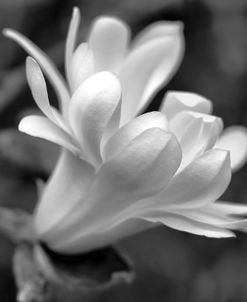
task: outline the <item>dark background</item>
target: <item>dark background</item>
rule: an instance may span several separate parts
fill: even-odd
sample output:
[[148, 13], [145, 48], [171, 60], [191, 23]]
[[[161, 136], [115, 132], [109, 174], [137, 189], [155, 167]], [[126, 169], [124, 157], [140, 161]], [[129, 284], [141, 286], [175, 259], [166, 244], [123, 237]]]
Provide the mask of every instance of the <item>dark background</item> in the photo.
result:
[[[157, 20], [183, 20], [185, 27], [186, 51], [184, 60], [177, 74], [165, 89], [157, 95], [149, 109], [157, 109], [164, 91], [169, 89], [190, 91], [200, 93], [213, 101], [215, 114], [222, 117], [226, 126], [236, 124], [247, 125], [247, 0], [126, 0], [77, 0], [0, 0], [0, 28], [9, 27], [19, 30], [30, 38], [49, 54], [62, 70], [64, 43], [73, 5], [81, 7], [82, 22], [80, 35], [83, 39], [92, 19], [102, 13], [117, 16], [128, 22], [134, 35], [145, 26]], [[137, 276], [133, 284], [119, 285], [114, 288], [92, 293], [66, 293], [59, 291], [53, 301], [108, 301], [120, 302], [124, 301], [207, 302], [236, 302], [247, 301], [247, 234], [238, 234], [238, 239], [209, 239], [178, 232], [163, 227], [139, 235], [119, 243], [120, 247], [132, 258], [136, 266]], [[12, 207], [23, 207], [31, 211], [37, 199], [33, 178], [38, 176], [46, 179], [52, 167], [57, 150], [54, 146], [24, 137], [19, 137], [12, 129], [16, 128], [24, 109], [35, 105], [27, 88], [24, 70], [25, 53], [14, 43], [1, 36], [0, 43], [0, 204]], [[7, 239], [0, 237], [0, 301], [15, 301], [15, 289], [10, 266], [13, 247]], [[247, 203], [247, 188], [246, 184], [247, 166], [234, 175], [230, 186], [224, 196], [224, 200]], [[51, 150], [53, 157], [47, 162], [47, 155]], [[54, 94], [50, 91], [51, 99], [55, 102]], [[26, 148], [32, 144], [32, 149]]]

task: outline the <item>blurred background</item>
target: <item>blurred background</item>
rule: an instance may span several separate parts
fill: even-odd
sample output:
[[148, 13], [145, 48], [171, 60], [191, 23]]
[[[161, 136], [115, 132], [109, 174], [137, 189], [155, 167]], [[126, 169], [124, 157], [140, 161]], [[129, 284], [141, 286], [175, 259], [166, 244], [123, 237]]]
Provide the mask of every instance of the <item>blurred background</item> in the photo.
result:
[[[182, 20], [185, 26], [186, 52], [181, 68], [166, 88], [157, 95], [149, 109], [157, 109], [165, 90], [184, 90], [200, 93], [214, 102], [214, 114], [222, 117], [226, 127], [235, 124], [247, 125], [247, 0], [103, 0], [0, 0], [0, 29], [10, 27], [19, 31], [26, 35], [47, 52], [63, 71], [64, 42], [73, 6], [80, 6], [82, 14], [80, 38], [84, 39], [90, 23], [98, 15], [105, 14], [117, 16], [128, 22], [134, 35], [145, 26], [157, 20]], [[140, 301], [157, 302], [162, 301], [171, 302], [236, 302], [247, 301], [247, 234], [239, 234], [236, 239], [207, 239], [161, 227], [144, 233], [119, 243], [119, 247], [132, 259], [136, 267], [137, 276], [133, 284], [121, 284], [111, 289], [100, 290], [96, 292], [76, 293], [57, 292], [51, 301], [98, 301], [105, 302]], [[37, 199], [35, 184], [35, 178], [39, 177], [46, 180], [55, 162], [58, 150], [55, 146], [20, 134], [16, 131], [19, 119], [28, 110], [32, 110], [34, 104], [27, 86], [24, 69], [25, 53], [14, 43], [0, 35], [0, 204], [5, 206], [23, 208], [31, 212]], [[15, 287], [11, 269], [12, 245], [5, 237], [0, 236], [0, 300], [7, 302], [15, 301]], [[247, 165], [234, 175], [231, 185], [222, 199], [232, 201], [247, 203]], [[51, 99], [55, 102], [54, 93], [50, 90]]]

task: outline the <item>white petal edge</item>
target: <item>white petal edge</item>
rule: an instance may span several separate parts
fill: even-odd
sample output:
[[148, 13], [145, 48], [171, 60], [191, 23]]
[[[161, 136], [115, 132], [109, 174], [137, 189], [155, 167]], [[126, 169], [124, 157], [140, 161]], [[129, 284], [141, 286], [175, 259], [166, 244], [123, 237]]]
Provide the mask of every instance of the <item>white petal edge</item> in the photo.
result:
[[132, 44], [132, 48], [134, 48], [138, 47], [142, 45], [150, 40], [160, 37], [178, 35], [177, 34], [183, 31], [183, 23], [179, 21], [160, 21], [153, 23], [145, 28], [139, 33], [137, 35], [133, 40]]
[[195, 93], [178, 91], [169, 91], [164, 97], [161, 105], [159, 110], [167, 115], [168, 119], [172, 119], [174, 116], [182, 111], [186, 110], [198, 112], [206, 114], [210, 114], [212, 111], [212, 102], [202, 96]]
[[225, 149], [230, 151], [231, 167], [234, 172], [238, 170], [246, 163], [247, 159], [247, 130], [245, 127], [241, 126], [230, 126], [225, 129], [219, 139], [216, 143], [216, 148]]
[[66, 73], [67, 79], [71, 88], [70, 73], [69, 71], [70, 67], [70, 61], [71, 63], [73, 53], [75, 48], [77, 36], [80, 24], [80, 9], [79, 11], [78, 7], [74, 7], [73, 10], [71, 19], [67, 36], [66, 40], [65, 53], [65, 63]]
[[196, 235], [204, 236], [212, 238], [223, 238], [236, 237], [232, 231], [220, 227], [197, 221], [185, 216], [173, 213], [163, 213], [163, 216], [160, 212], [155, 212], [143, 217], [143, 219], [155, 223], [161, 223], [173, 229], [190, 233]]
[[61, 146], [69, 150], [73, 153], [82, 156], [81, 152], [76, 143], [67, 133], [51, 121], [45, 117], [41, 116], [28, 116], [23, 118], [20, 122], [18, 127], [19, 131], [23, 132], [32, 136], [42, 138], [52, 142]]

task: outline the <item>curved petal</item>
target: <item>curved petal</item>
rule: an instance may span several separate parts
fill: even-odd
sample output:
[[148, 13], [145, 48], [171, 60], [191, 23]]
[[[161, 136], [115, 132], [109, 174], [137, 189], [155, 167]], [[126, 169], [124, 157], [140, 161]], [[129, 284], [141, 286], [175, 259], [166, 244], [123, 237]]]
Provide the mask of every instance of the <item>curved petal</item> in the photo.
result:
[[203, 236], [215, 238], [222, 238], [235, 237], [235, 234], [229, 230], [217, 226], [191, 219], [192, 218], [188, 217], [174, 213], [163, 213], [154, 212], [147, 215], [142, 218], [150, 222], [157, 223], [161, 223], [166, 225], [171, 228], [181, 231]]
[[52, 249], [61, 253], [70, 254], [75, 254], [82, 253], [96, 249], [105, 246], [111, 245], [116, 242], [122, 239], [127, 237], [138, 233], [148, 229], [152, 227], [152, 224], [142, 219], [131, 218], [115, 224], [100, 225], [96, 224], [94, 229], [86, 230], [82, 229], [74, 236], [70, 238], [66, 238], [64, 241], [54, 242], [51, 238], [48, 245], [52, 247]]
[[209, 100], [197, 94], [188, 92], [173, 91], [169, 91], [165, 96], [160, 107], [160, 111], [165, 113], [167, 115], [168, 119], [172, 119], [174, 116], [182, 111], [186, 110], [209, 114], [212, 112], [212, 102]]
[[121, 120], [121, 124], [125, 124], [130, 120], [147, 105], [153, 95], [163, 86], [167, 83], [176, 71], [181, 61], [184, 50], [184, 45], [182, 33], [180, 31], [177, 35], [171, 36], [166, 36], [153, 39], [132, 50], [125, 60], [119, 75], [124, 93], [123, 98], [123, 103]]
[[168, 123], [165, 115], [159, 112], [150, 112], [137, 117], [129, 123], [124, 126], [117, 131], [109, 140], [106, 144], [103, 150], [103, 156], [106, 161], [112, 156], [116, 155], [125, 146], [136, 137], [146, 130], [150, 128], [159, 128], [166, 131], [168, 127]]
[[51, 176], [47, 185], [46, 185], [39, 203], [36, 209], [35, 218], [34, 220], [37, 234], [41, 240], [46, 238], [46, 237], [61, 219], [68, 214], [78, 201], [83, 199], [86, 194], [89, 187], [94, 178], [94, 170], [91, 165], [70, 153], [64, 150], [61, 155], [56, 167]]
[[[72, 97], [69, 109], [69, 122], [76, 136], [83, 146], [84, 150], [91, 162], [95, 165], [97, 165], [101, 163], [100, 147], [103, 134], [107, 127], [107, 126], [116, 110], [121, 96], [121, 88], [118, 79], [112, 74], [108, 72], [99, 72], [81, 84]], [[118, 128], [118, 122], [114, 127]]]
[[243, 217], [247, 215], [247, 204], [234, 203], [223, 201], [219, 201], [209, 206], [213, 209], [213, 211], [224, 214], [225, 215], [233, 217]]
[[89, 232], [92, 228], [94, 231], [96, 226], [101, 227], [104, 222], [108, 221], [132, 204], [136, 202], [141, 198], [151, 196], [167, 186], [170, 180], [178, 168], [181, 157], [179, 146], [176, 140], [172, 135], [157, 128], [153, 128], [145, 131], [128, 144], [122, 151], [105, 163], [101, 167], [87, 197], [85, 198], [85, 202], [81, 202], [60, 224], [56, 230], [56, 236], [53, 236], [53, 246], [59, 245], [64, 241], [69, 241], [78, 236], [81, 236], [82, 231]]
[[160, 209], [169, 210], [167, 209], [178, 210], [199, 207], [217, 200], [224, 192], [229, 184], [231, 178], [231, 174], [229, 152], [222, 150], [214, 149], [208, 151], [194, 161], [178, 174], [174, 176], [167, 189], [163, 191], [146, 202], [147, 207], [154, 206]]
[[230, 151], [231, 165], [233, 171], [235, 171], [239, 169], [246, 163], [247, 159], [247, 130], [245, 127], [239, 126], [232, 126], [225, 129], [222, 134], [218, 141], [216, 143], [216, 148], [218, 148], [225, 149]]
[[132, 44], [132, 48], [135, 48], [153, 39], [166, 36], [173, 36], [179, 34], [182, 30], [183, 32], [183, 23], [179, 21], [159, 21], [154, 23], [153, 23], [145, 28], [139, 33], [137, 35], [133, 40]]
[[50, 104], [47, 91], [47, 88], [43, 74], [39, 66], [36, 61], [32, 58], [31, 57], [27, 57], [26, 62], [26, 74], [28, 83], [32, 93], [32, 95], [36, 103], [41, 111], [53, 122], [58, 126], [63, 128], [65, 130], [67, 128], [59, 112], [53, 107]]
[[9, 29], [4, 29], [3, 34], [7, 37], [13, 40], [17, 43], [31, 56], [35, 58], [35, 59], [43, 69], [46, 75], [52, 84], [57, 94], [59, 101], [61, 102], [61, 106], [64, 112], [66, 112], [69, 102], [70, 96], [65, 82], [59, 71], [58, 71], [56, 67], [53, 63], [41, 49], [36, 46], [33, 42], [26, 37], [16, 31]]
[[69, 73], [70, 67], [70, 62], [71, 62], [76, 43], [77, 36], [80, 23], [80, 10], [76, 7], [74, 7], [71, 19], [67, 36], [66, 40], [65, 55], [65, 66], [67, 78], [71, 88], [70, 75], [70, 71]]
[[18, 128], [20, 131], [30, 135], [36, 137], [42, 138], [57, 144], [65, 148], [78, 155], [80, 154], [82, 157], [81, 152], [76, 143], [69, 135], [69, 134], [64, 131], [48, 119], [42, 116], [38, 116], [32, 115], [33, 116], [28, 116], [23, 118], [20, 122]]
[[70, 62], [69, 71], [70, 84], [72, 92], [73, 92], [79, 87], [81, 83], [94, 74], [95, 70], [94, 62], [94, 58], [92, 50], [88, 47], [87, 43], [81, 43], [77, 48], [73, 54], [72, 58]]
[[96, 71], [107, 70], [116, 73], [118, 71], [126, 52], [129, 38], [129, 29], [127, 24], [118, 19], [110, 17], [99, 17], [94, 23], [90, 32], [88, 40], [89, 47], [93, 50], [94, 58], [95, 56]]
[[175, 134], [180, 143], [182, 150], [183, 155], [183, 159], [180, 167], [180, 171], [196, 158], [202, 154], [209, 149], [213, 147], [219, 136], [219, 135], [223, 128], [223, 123], [221, 119], [217, 117], [210, 115], [203, 114], [195, 112], [187, 111], [183, 111], [177, 115], [170, 121], [169, 125], [170, 131]]
[[[227, 227], [228, 224], [229, 228], [233, 223], [238, 224], [236, 223], [242, 222], [245, 215], [243, 214], [247, 213], [247, 206], [241, 205], [236, 205], [236, 208], [234, 204], [227, 204], [225, 207], [225, 204], [221, 202], [219, 203], [215, 203], [207, 204], [207, 205], [200, 208], [191, 209], [187, 209], [180, 211], [180, 214], [190, 218], [196, 221], [218, 226], [223, 227]], [[239, 216], [238, 218], [236, 214], [233, 213], [239, 213], [240, 207], [242, 211], [241, 215], [237, 215]]]

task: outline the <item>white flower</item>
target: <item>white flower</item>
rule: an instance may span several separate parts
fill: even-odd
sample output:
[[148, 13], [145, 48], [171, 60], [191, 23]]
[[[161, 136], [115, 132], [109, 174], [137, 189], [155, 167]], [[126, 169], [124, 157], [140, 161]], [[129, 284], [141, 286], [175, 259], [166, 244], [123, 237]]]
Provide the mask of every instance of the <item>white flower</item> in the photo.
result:
[[[82, 252], [103, 246], [161, 223], [176, 229], [210, 237], [230, 237], [235, 235], [229, 229], [236, 229], [243, 221], [232, 218], [232, 214], [237, 215], [247, 214], [246, 207], [222, 202], [214, 203], [222, 194], [230, 183], [231, 173], [229, 151], [216, 149], [214, 145], [225, 146], [231, 149], [234, 168], [241, 165], [246, 157], [247, 134], [245, 129], [237, 129], [224, 134], [223, 138], [218, 141], [223, 125], [221, 119], [211, 115], [212, 102], [196, 94], [180, 92], [170, 92], [166, 96], [159, 112], [151, 112], [135, 117], [148, 102], [155, 92], [167, 82], [179, 65], [183, 51], [183, 40], [180, 24], [163, 22], [152, 25], [137, 36], [132, 45], [128, 48], [129, 29], [121, 20], [106, 17], [100, 18], [94, 23], [87, 44], [81, 44], [74, 50], [79, 21], [79, 11], [75, 9], [72, 19], [66, 45], [66, 71], [70, 90], [54, 65], [31, 41], [14, 31], [6, 30], [5, 34], [23, 46], [36, 60], [29, 57], [26, 65], [28, 82], [37, 105], [46, 116], [27, 116], [20, 122], [19, 129], [23, 132], [49, 140], [62, 146], [63, 150], [57, 165], [44, 190], [35, 211], [34, 222], [38, 239], [45, 242], [54, 250], [70, 254]], [[62, 113], [50, 106], [45, 81], [37, 60], [56, 90], [62, 107]], [[239, 143], [238, 135], [244, 150], [239, 155], [238, 148], [230, 148], [228, 136], [232, 136]]]

